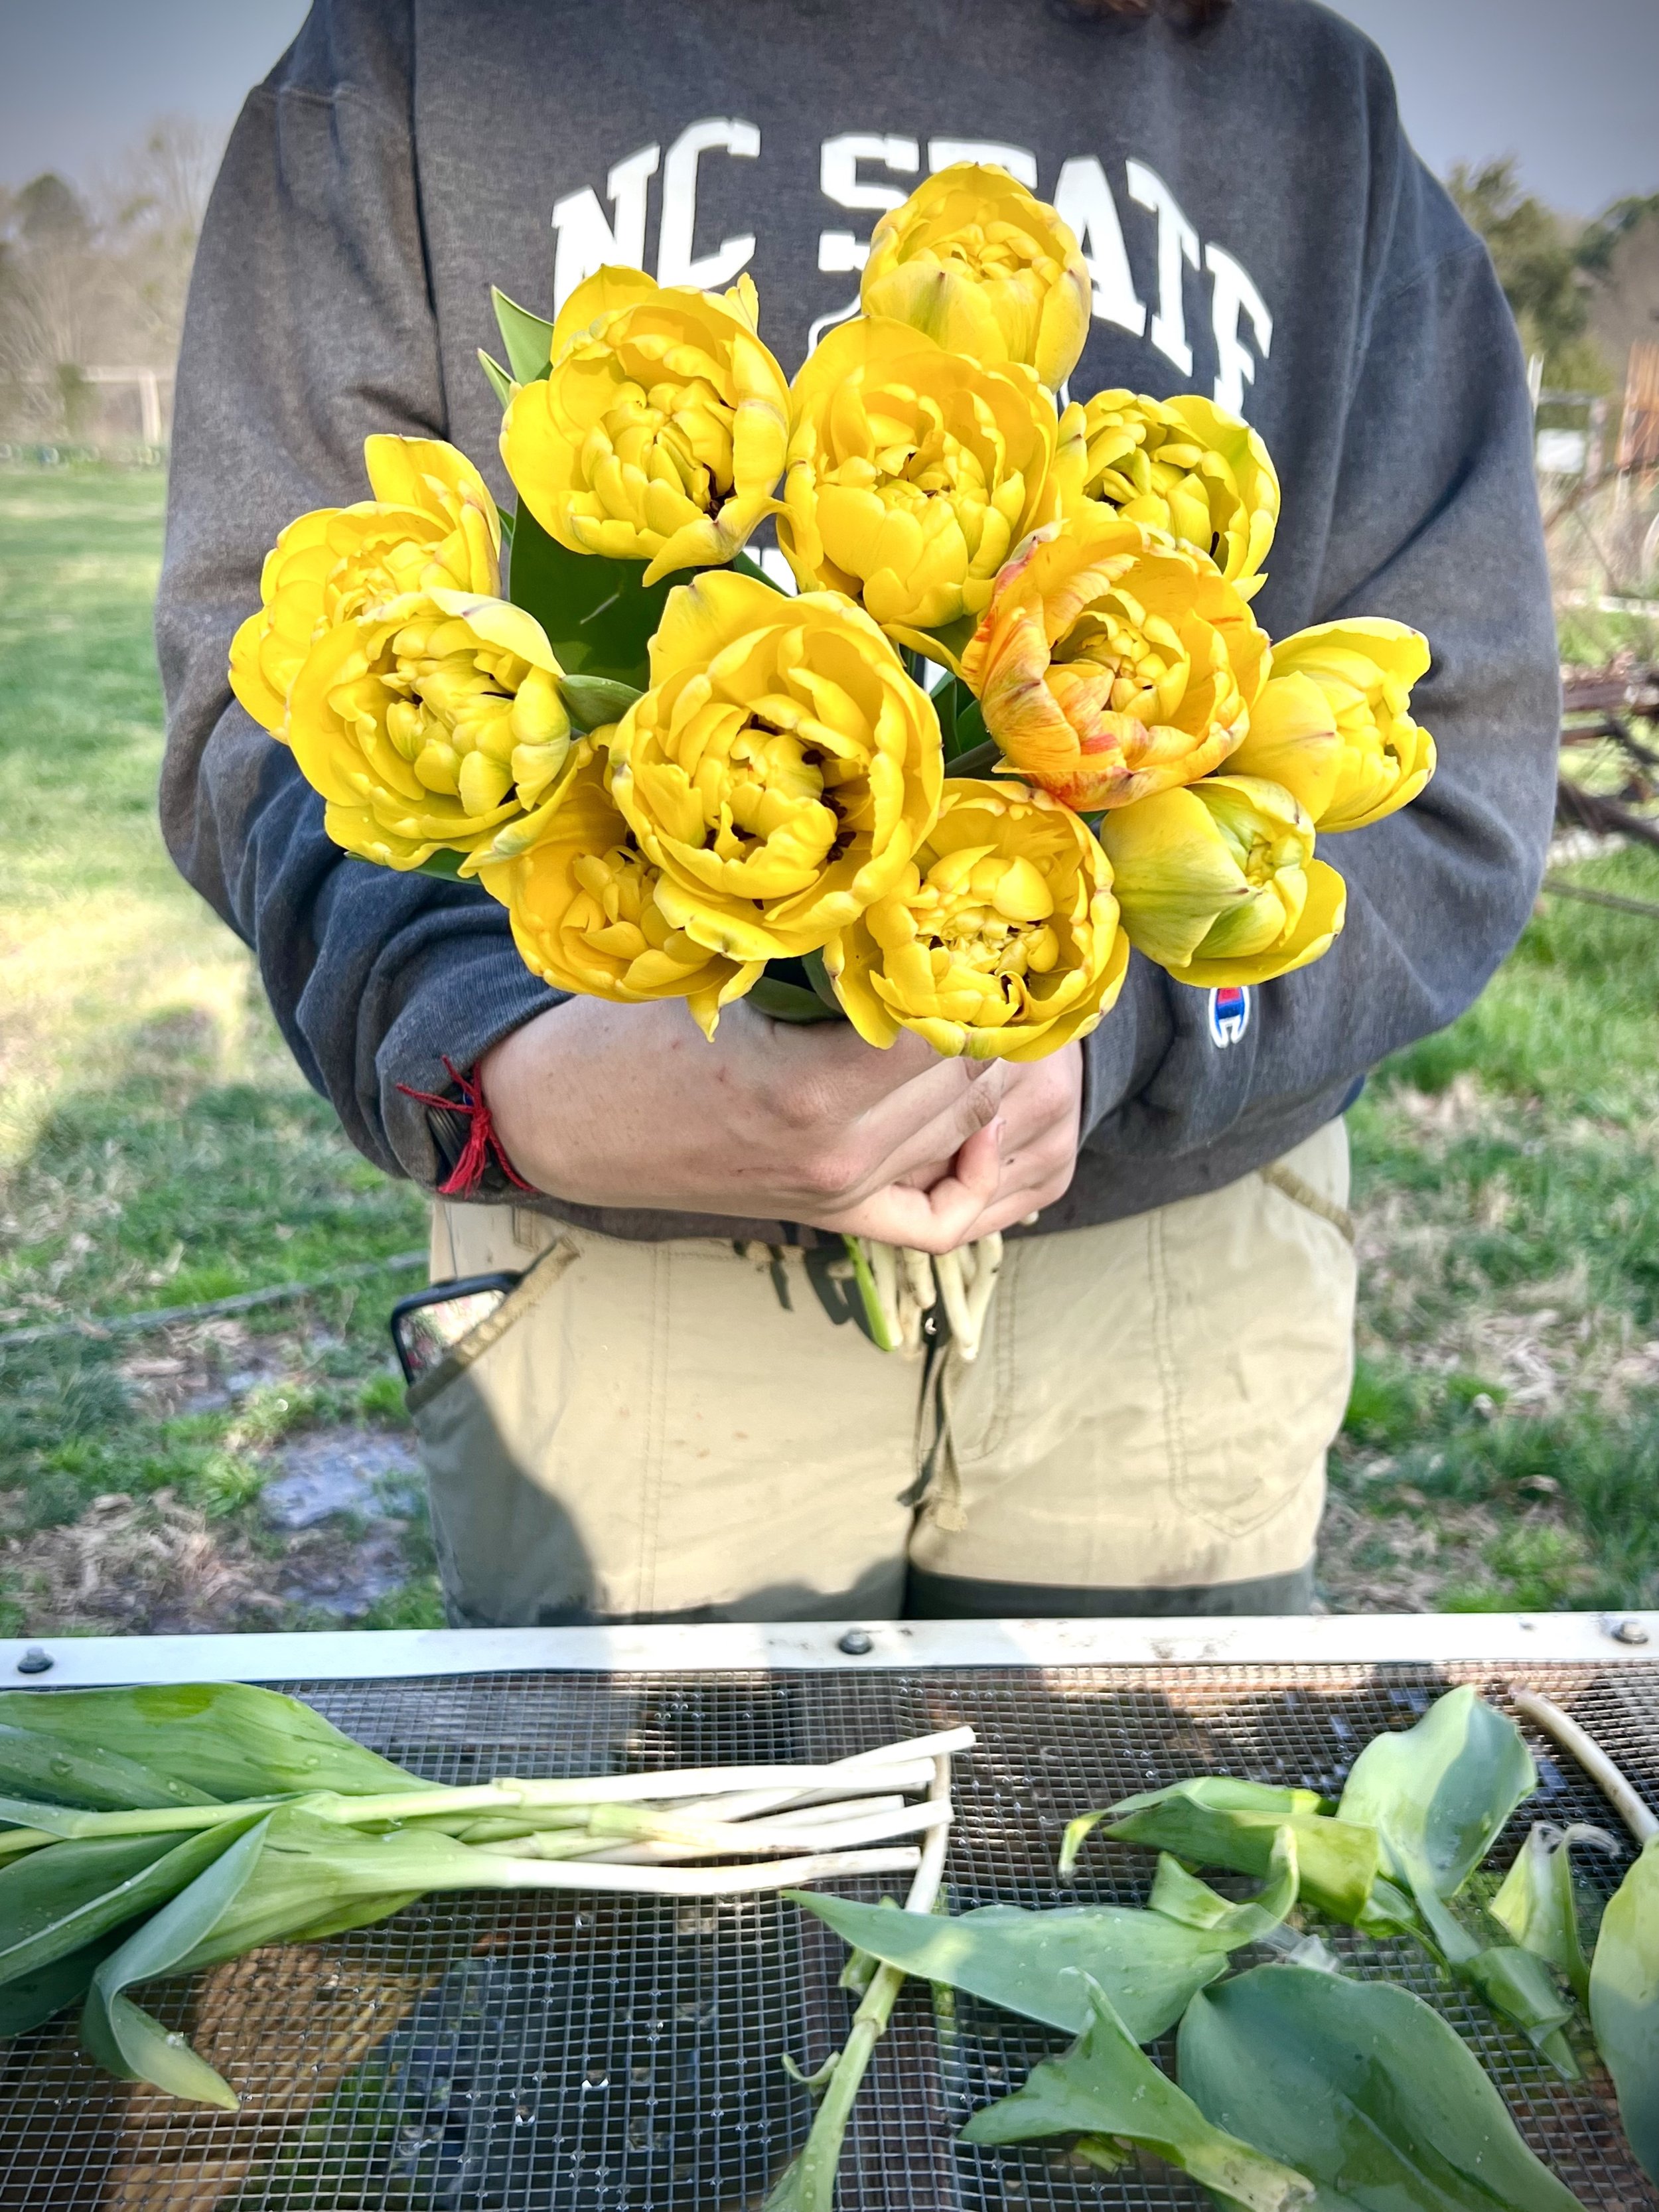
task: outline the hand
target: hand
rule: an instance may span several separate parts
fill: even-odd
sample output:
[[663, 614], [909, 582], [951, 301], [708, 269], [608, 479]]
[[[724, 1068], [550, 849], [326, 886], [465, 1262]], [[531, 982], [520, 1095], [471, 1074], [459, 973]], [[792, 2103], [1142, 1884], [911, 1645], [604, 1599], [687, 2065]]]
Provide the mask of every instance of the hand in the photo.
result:
[[[798, 1026], [773, 1023], [739, 1003], [725, 1012], [714, 1042], [705, 1042], [679, 1001], [625, 1007], [576, 997], [533, 1018], [486, 1054], [479, 1072], [501, 1141], [519, 1172], [542, 1190], [574, 1203], [796, 1221], [936, 1252], [960, 1245], [999, 1197], [1004, 1133], [997, 1114], [1008, 1076], [1004, 1063], [942, 1059], [908, 1033], [889, 1051], [869, 1047], [842, 1023]], [[1022, 1166], [1010, 1220], [1037, 1204], [1029, 1167]], [[1016, 1159], [1028, 1160], [1036, 1137], [1027, 1115]]]
[[1006, 1071], [1000, 1116], [1002, 1128], [999, 1184], [992, 1198], [958, 1241], [964, 1243], [1035, 1218], [1040, 1210], [1062, 1196], [1073, 1178], [1080, 1136], [1084, 1047], [1074, 1042], [1039, 1062], [1006, 1064]]

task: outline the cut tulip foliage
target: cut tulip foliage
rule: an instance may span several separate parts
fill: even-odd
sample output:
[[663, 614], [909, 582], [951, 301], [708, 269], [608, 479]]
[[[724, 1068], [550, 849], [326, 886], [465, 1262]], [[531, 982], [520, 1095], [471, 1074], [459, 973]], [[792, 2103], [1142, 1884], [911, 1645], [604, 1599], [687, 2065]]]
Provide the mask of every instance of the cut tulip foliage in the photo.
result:
[[1650, 2179], [1659, 2184], [1659, 1834], [1649, 1838], [1603, 1915], [1589, 1978], [1589, 2005], [1596, 2040], [1616, 2087], [1621, 2121], [1633, 2151]]
[[[0, 2035], [15, 2035], [80, 2002], [83, 2045], [106, 2069], [188, 2100], [234, 2108], [232, 2087], [128, 1994], [137, 1984], [195, 1972], [274, 1942], [318, 1940], [376, 1922], [429, 1892], [571, 1887], [677, 1897], [782, 1888], [853, 1947], [847, 1984], [860, 1998], [845, 2044], [808, 2082], [820, 2100], [807, 2143], [767, 2199], [775, 2212], [831, 2212], [843, 2134], [858, 2087], [908, 1974], [1078, 2037], [1011, 2097], [973, 2116], [963, 2140], [978, 2147], [1069, 2136], [1083, 2158], [1108, 2169], [1137, 2150], [1164, 2158], [1249, 2212], [1288, 2212], [1302, 2199], [1380, 2212], [1566, 2212], [1574, 2200], [1525, 2148], [1478, 2061], [1440, 2015], [1397, 1985], [1349, 1978], [1295, 1917], [1301, 1903], [1379, 1937], [1411, 1934], [1559, 2057], [1574, 2008], [1552, 1976], [1583, 1992], [1637, 2157], [1659, 2169], [1659, 1844], [1648, 1844], [1608, 1907], [1586, 1966], [1567, 1853], [1600, 1832], [1535, 1828], [1492, 1899], [1492, 1920], [1516, 1942], [1481, 1942], [1450, 1909], [1535, 1778], [1513, 1725], [1467, 1688], [1450, 1692], [1411, 1730], [1379, 1737], [1359, 1755], [1335, 1810], [1313, 1792], [1208, 1776], [1074, 1820], [1062, 1853], [1069, 1873], [1094, 1830], [1159, 1850], [1146, 1904], [937, 1911], [950, 1812], [948, 1755], [974, 1740], [964, 1728], [823, 1765], [502, 1780], [437, 1789], [350, 1740], [301, 1702], [236, 1685], [0, 1696]], [[806, 1881], [912, 1871], [908, 1911], [800, 1891]], [[1233, 1899], [1199, 1878], [1194, 1863], [1257, 1875], [1258, 1894]], [[1179, 2026], [1179, 2087], [1139, 2048]], [[1233, 1971], [1251, 1945], [1278, 1952], [1281, 1963]]]
[[1320, 2206], [1365, 2208], [1367, 2212], [1571, 2212], [1578, 2201], [1523, 2144], [1497, 2090], [1452, 2027], [1407, 1990], [1279, 1964], [1255, 1968], [1195, 1998], [1181, 2025], [1178, 2064], [1182, 2087], [1215, 2126], [1241, 2131], [1254, 2146], [1288, 2164], [1317, 2186]]
[[1138, 2042], [1148, 2044], [1176, 2023], [1198, 1990], [1225, 1972], [1231, 1951], [1262, 1937], [1282, 1923], [1297, 1896], [1295, 1839], [1288, 1829], [1279, 1832], [1267, 1885], [1259, 1899], [1233, 1905], [1206, 1891], [1219, 1911], [1200, 1923], [1157, 1909], [1107, 1905], [1029, 1911], [1012, 1906], [986, 1906], [949, 1919], [912, 1918], [837, 1897], [802, 1895], [794, 1900], [823, 1920], [857, 1949], [903, 1971], [959, 1990], [1049, 2026], [1078, 2033], [1090, 2024], [1089, 1984], [1098, 1987]]
[[300, 1701], [241, 1685], [0, 1695], [0, 2035], [19, 2035], [83, 1999], [82, 2043], [106, 2069], [187, 2099], [234, 2109], [236, 2094], [211, 2067], [125, 1995], [132, 1984], [204, 1968], [272, 1942], [315, 1941], [382, 1919], [429, 1892], [500, 1889], [581, 1889], [664, 1897], [735, 1894], [830, 1878], [909, 1872], [922, 1863], [925, 1837], [937, 1863], [952, 1808], [936, 1784], [939, 1760], [974, 1741], [963, 1728], [823, 1765], [738, 1767], [434, 1786], [356, 1743]]
[[1260, 1875], [1266, 1873], [1283, 1829], [1295, 1836], [1301, 1895], [1338, 1919], [1354, 1920], [1371, 1893], [1378, 1866], [1378, 1840], [1371, 1829], [1329, 1819], [1316, 1792], [1204, 1776], [1129, 1798], [1106, 1810], [1080, 1815], [1066, 1827], [1059, 1865], [1062, 1877], [1072, 1875], [1084, 1841], [1099, 1826], [1111, 1838], [1150, 1845], [1193, 1862]]
[[1224, 2202], [1248, 2207], [1249, 2212], [1282, 2212], [1313, 2195], [1312, 2184], [1302, 2174], [1214, 2124], [1191, 2099], [1147, 2058], [1097, 1981], [1081, 1976], [1086, 2023], [1080, 2039], [1062, 2058], [1040, 2062], [1018, 2093], [977, 2112], [961, 2134], [963, 2142], [981, 2146], [1001, 2145], [1057, 2135], [1078, 2135], [1092, 2146], [1102, 2136], [1112, 2149], [1123, 2145], [1148, 2149], [1200, 2182]]

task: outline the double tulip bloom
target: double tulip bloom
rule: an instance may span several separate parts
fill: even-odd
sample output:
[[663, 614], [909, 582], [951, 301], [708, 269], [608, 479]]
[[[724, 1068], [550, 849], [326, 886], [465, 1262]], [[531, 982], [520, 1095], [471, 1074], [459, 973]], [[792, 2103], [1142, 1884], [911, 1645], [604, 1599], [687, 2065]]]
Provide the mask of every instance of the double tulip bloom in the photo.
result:
[[576, 289], [552, 328], [548, 374], [514, 389], [500, 435], [502, 459], [530, 514], [558, 542], [574, 552], [647, 562], [647, 584], [682, 569], [726, 563], [778, 504], [772, 495], [785, 466], [790, 398], [783, 372], [757, 336], [756, 289], [748, 276], [719, 297], [686, 288], [660, 288], [641, 271], [606, 268]]
[[260, 608], [240, 625], [232, 643], [229, 671], [233, 691], [248, 713], [273, 736], [285, 737], [289, 691], [316, 638], [387, 601], [434, 588], [492, 596], [500, 589], [501, 525], [494, 499], [473, 465], [454, 448], [439, 441], [372, 435], [364, 443], [366, 469], [374, 498], [344, 507], [327, 507], [304, 514], [283, 531], [263, 567]]
[[1012, 769], [1082, 812], [1115, 808], [1194, 781], [1216, 769], [1243, 739], [1267, 673], [1268, 642], [1238, 592], [1205, 556], [1103, 507], [1094, 505], [1034, 533], [998, 576], [985, 613], [963, 657], [963, 676], [979, 698], [987, 726]]
[[1346, 890], [1340, 874], [1314, 855], [1315, 825], [1288, 791], [1273, 781], [1230, 774], [1209, 777], [1103, 817], [1101, 832], [1129, 942], [1179, 980], [1197, 986], [1260, 983], [1304, 966], [1328, 950], [1346, 918]]
[[692, 940], [741, 963], [812, 952], [894, 884], [937, 816], [944, 770], [936, 712], [887, 639], [863, 611], [836, 594], [786, 597], [757, 579], [715, 571], [672, 593], [650, 650], [650, 687], [609, 734], [612, 794], [644, 854], [663, 872], [658, 902]]
[[509, 912], [515, 944], [527, 967], [556, 988], [625, 1005], [683, 997], [704, 1034], [712, 1037], [722, 1007], [752, 988], [762, 964], [732, 962], [694, 940], [670, 918], [659, 896], [663, 872], [645, 859], [606, 788], [603, 765], [586, 747], [586, 756], [538, 840], [507, 860], [486, 860], [477, 872], [485, 887]]
[[1057, 391], [1073, 369], [1086, 342], [1092, 309], [1092, 283], [1076, 237], [1054, 212], [1001, 169], [962, 162], [932, 175], [900, 208], [884, 214], [875, 227], [861, 283], [860, 303], [865, 316], [895, 319], [925, 332], [946, 349], [993, 368], [1012, 364], [1030, 368], [1047, 388]]
[[470, 854], [549, 793], [567, 765], [573, 738], [559, 687], [560, 668], [540, 625], [526, 611], [500, 600], [441, 589], [387, 601], [357, 620], [331, 627], [312, 647], [295, 682], [289, 703], [288, 739], [301, 772], [325, 799], [327, 834], [348, 852], [396, 869], [418, 868], [440, 849]]
[[1265, 445], [1249, 426], [1197, 394], [1183, 394], [1163, 402], [1121, 389], [1097, 393], [1080, 408], [1069, 409], [1062, 424], [1067, 506], [1097, 502], [1173, 538], [1209, 558], [1245, 599], [1252, 597], [1266, 580], [1261, 567], [1271, 545], [1279, 509], [1279, 486]]
[[1033, 369], [1016, 362], [993, 367], [950, 350], [908, 323], [876, 317], [848, 322], [828, 333], [798, 377], [779, 540], [803, 589], [832, 589], [855, 599], [893, 638], [937, 657], [951, 658], [952, 629], [969, 630], [988, 604], [995, 578], [1016, 545], [1050, 513], [1058, 428], [1053, 405]]
[[[477, 471], [439, 441], [373, 437], [365, 450], [372, 499], [302, 516], [280, 537], [231, 652], [232, 688], [324, 797], [328, 832], [347, 851], [386, 866], [476, 876], [504, 907], [526, 964], [555, 987], [630, 1005], [680, 997], [707, 1034], [773, 962], [810, 958], [862, 1037], [884, 1046], [910, 1029], [943, 1054], [1034, 1060], [1090, 1032], [1117, 999], [1132, 947], [1193, 986], [1262, 982], [1317, 959], [1343, 926], [1343, 879], [1315, 850], [1318, 833], [1362, 830], [1414, 799], [1435, 769], [1434, 744], [1409, 711], [1429, 647], [1402, 623], [1352, 617], [1271, 643], [1251, 611], [1279, 517], [1279, 486], [1261, 439], [1206, 399], [1108, 391], [1058, 410], [1090, 328], [1091, 280], [1076, 239], [1054, 212], [1000, 170], [961, 164], [934, 175], [875, 227], [855, 319], [830, 331], [790, 386], [761, 338], [750, 280], [718, 296], [609, 267], [579, 286], [551, 325], [501, 302], [516, 383], [501, 371], [502, 457], [526, 516], [568, 552], [614, 563], [583, 620], [676, 575], [651, 641], [585, 629], [532, 569], [520, 582], [548, 624], [500, 597], [501, 519]], [[946, 775], [939, 714], [901, 647], [951, 667], [956, 732], [975, 701], [1000, 759], [997, 781]], [[795, 598], [729, 564], [769, 517], [801, 588]], [[582, 670], [565, 674], [548, 630]]]
[[842, 1004], [860, 1035], [873, 1045], [890, 1046], [906, 1028], [923, 1036], [942, 1055], [1035, 1060], [1092, 1031], [1119, 995], [1128, 958], [1105, 854], [1083, 820], [1046, 794], [1019, 785], [962, 779], [945, 782], [937, 822], [892, 890], [825, 946], [824, 963]]

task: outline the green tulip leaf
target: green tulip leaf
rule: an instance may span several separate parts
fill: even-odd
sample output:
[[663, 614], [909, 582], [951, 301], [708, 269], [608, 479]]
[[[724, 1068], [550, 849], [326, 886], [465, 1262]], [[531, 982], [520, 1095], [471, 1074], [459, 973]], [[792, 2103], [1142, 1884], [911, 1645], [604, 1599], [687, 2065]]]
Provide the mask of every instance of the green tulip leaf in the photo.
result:
[[270, 1824], [270, 1815], [255, 1824], [102, 1962], [93, 1977], [82, 2017], [82, 2044], [93, 2060], [119, 2078], [145, 2081], [187, 2100], [236, 2111], [240, 2102], [228, 2085], [178, 2036], [170, 2034], [122, 1993], [130, 1984], [177, 1972], [224, 1919], [259, 1863]]
[[1563, 1828], [1550, 1822], [1534, 1823], [1490, 1907], [1491, 1913], [1523, 1949], [1550, 1963], [1570, 1984], [1581, 2002], [1588, 2003], [1589, 1965], [1583, 1948], [1570, 1854], [1574, 1843], [1588, 1843], [1611, 1853], [1619, 1849], [1613, 1839], [1600, 1828], [1577, 1823]]
[[661, 617], [668, 593], [684, 576], [668, 576], [647, 589], [642, 582], [647, 563], [574, 553], [550, 537], [521, 501], [517, 510], [509, 576], [509, 597], [540, 621], [562, 670], [567, 673], [608, 678], [639, 690], [649, 684], [648, 645]]
[[1352, 1765], [1337, 1810], [1340, 1820], [1375, 1828], [1382, 1846], [1382, 1870], [1422, 1904], [1425, 1894], [1446, 1900], [1456, 1894], [1486, 1854], [1518, 1805], [1538, 1784], [1534, 1760], [1516, 1724], [1481, 1698], [1469, 1685], [1443, 1695], [1411, 1730], [1380, 1734], [1365, 1747]]
[[1448, 1957], [1447, 1963], [1454, 1975], [1475, 1990], [1494, 2012], [1515, 2023], [1566, 2080], [1577, 2080], [1582, 2073], [1563, 2031], [1573, 2016], [1573, 2003], [1559, 1990], [1545, 1962], [1528, 1951], [1509, 1944], [1474, 1949], [1462, 1958]]
[[952, 1917], [902, 1914], [825, 1894], [789, 1893], [794, 1901], [823, 1919], [848, 1943], [914, 1975], [957, 1988], [1017, 2014], [1076, 2033], [1090, 2022], [1085, 1979], [1093, 1978], [1139, 2042], [1150, 2042], [1177, 2021], [1194, 1993], [1224, 1971], [1230, 1951], [1281, 1922], [1296, 1896], [1295, 1857], [1281, 1852], [1262, 1898], [1228, 1911], [1221, 1924], [1197, 1928], [1159, 1911], [1109, 1905], [1034, 1911], [1004, 1905], [984, 1907]]
[[[351, 1740], [301, 1700], [242, 1683], [215, 1683], [40, 1692], [0, 1692], [0, 1725], [51, 1737], [64, 1749], [101, 1759], [118, 1743], [124, 1756], [185, 1785], [167, 1802], [206, 1802], [330, 1790], [377, 1793], [428, 1785]], [[25, 1815], [0, 1807], [0, 1820], [52, 1827], [32, 1807]], [[112, 1760], [109, 1771], [118, 1778], [121, 1766]]]
[[939, 717], [948, 774], [964, 773], [958, 766], [959, 758], [989, 743], [980, 703], [958, 678], [947, 674], [930, 694]]
[[103, 1745], [92, 1747], [44, 1729], [0, 1723], [0, 1790], [45, 1802], [96, 1810], [118, 1810], [215, 1802], [212, 1795]]
[[619, 720], [628, 709], [642, 694], [635, 687], [604, 677], [574, 674], [560, 678], [559, 689], [575, 729], [584, 733]]
[[417, 872], [444, 880], [453, 881], [468, 880], [461, 877], [461, 867], [465, 854], [447, 848], [434, 852], [411, 872]]
[[1286, 1824], [1277, 1830], [1267, 1869], [1268, 1881], [1258, 1899], [1235, 1901], [1224, 1898], [1168, 1854], [1160, 1854], [1149, 1903], [1150, 1909], [1183, 1924], [1224, 1938], [1230, 1948], [1261, 1940], [1282, 1924], [1299, 1894], [1299, 1861], [1295, 1828]]
[[1659, 2183], [1659, 1835], [1650, 1838], [1604, 1911], [1589, 1974], [1589, 2006], [1596, 2041], [1617, 2089], [1620, 2118], [1631, 2147], [1649, 2178]]
[[1089, 2018], [1081, 2037], [1062, 2057], [1037, 2063], [1019, 2092], [974, 2114], [959, 2139], [975, 2145], [1000, 2145], [1066, 2133], [1109, 2139], [1102, 2148], [1111, 2156], [1115, 2140], [1152, 2151], [1227, 2200], [1255, 2212], [1278, 2212], [1311, 2196], [1311, 2185], [1299, 2173], [1212, 2124], [1195, 2103], [1148, 2059], [1097, 1981], [1081, 1976]]
[[523, 385], [540, 376], [550, 366], [553, 324], [522, 307], [494, 285], [489, 295], [514, 381]]
[[509, 373], [485, 350], [481, 348], [477, 350], [477, 358], [501, 409], [504, 412], [513, 396], [514, 381]]
[[216, 1858], [249, 1822], [246, 1818], [180, 1837], [164, 1833], [66, 1842], [39, 1850], [0, 1871], [0, 1985], [33, 1973], [173, 1896]]
[[1502, 2099], [1472, 2052], [1438, 2014], [1403, 1988], [1283, 1965], [1256, 1967], [1196, 1996], [1180, 2027], [1178, 2065], [1181, 2085], [1215, 2126], [1237, 2131], [1316, 2182], [1319, 2212], [1571, 2212], [1577, 2201], [1522, 2142]]
[[125, 1929], [118, 1928], [38, 1969], [0, 1985], [0, 2041], [25, 2034], [84, 1999], [98, 1966], [125, 1939]]
[[1295, 1835], [1301, 1894], [1307, 1901], [1345, 1922], [1357, 1918], [1370, 1894], [1377, 1868], [1378, 1841], [1369, 1828], [1324, 1815], [1317, 1793], [1218, 1777], [1200, 1777], [1121, 1801], [1108, 1809], [1079, 1816], [1067, 1826], [1060, 1862], [1061, 1875], [1070, 1874], [1085, 1836], [1100, 1824], [1112, 1838], [1149, 1845], [1194, 1863], [1265, 1876], [1268, 1875], [1278, 1832], [1287, 1826]]
[[838, 1005], [827, 1005], [810, 983], [796, 982], [768, 969], [746, 995], [749, 1003], [758, 1012], [775, 1020], [805, 1024], [846, 1018]]

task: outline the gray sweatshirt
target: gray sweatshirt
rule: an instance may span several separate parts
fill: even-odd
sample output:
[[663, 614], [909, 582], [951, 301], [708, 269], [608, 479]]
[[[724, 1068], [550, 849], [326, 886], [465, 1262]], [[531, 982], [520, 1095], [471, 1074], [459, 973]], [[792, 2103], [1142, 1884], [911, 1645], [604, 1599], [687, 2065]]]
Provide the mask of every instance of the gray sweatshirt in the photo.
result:
[[[1344, 1107], [1369, 1067], [1466, 1007], [1515, 939], [1537, 887], [1551, 813], [1559, 696], [1522, 358], [1488, 257], [1404, 141], [1386, 68], [1365, 39], [1310, 0], [1241, 0], [1212, 28], [1073, 18], [1038, 0], [319, 0], [293, 47], [241, 112], [214, 194], [195, 270], [180, 366], [167, 555], [156, 624], [169, 718], [162, 826], [180, 870], [256, 951], [267, 993], [298, 1062], [372, 1161], [432, 1187], [453, 1163], [461, 1125], [398, 1090], [432, 1091], [557, 997], [523, 968], [501, 909], [477, 888], [387, 872], [342, 854], [293, 763], [230, 699], [226, 653], [278, 528], [303, 509], [365, 496], [362, 441], [377, 430], [449, 438], [509, 497], [495, 451], [500, 412], [474, 357], [494, 341], [489, 283], [546, 313], [603, 260], [638, 263], [665, 282], [722, 287], [747, 268], [760, 289], [763, 334], [791, 373], [819, 330], [849, 310], [871, 224], [929, 169], [963, 157], [999, 160], [1059, 206], [1079, 234], [1095, 279], [1091, 337], [1069, 390], [1200, 391], [1244, 412], [1266, 439], [1283, 481], [1283, 516], [1256, 611], [1272, 635], [1351, 613], [1398, 617], [1428, 634], [1435, 662], [1415, 696], [1441, 762], [1425, 796], [1381, 825], [1321, 842], [1350, 885], [1346, 931], [1322, 961], [1242, 999], [1181, 985], [1136, 955], [1120, 1002], [1087, 1043], [1084, 1139], [1074, 1184], [1037, 1233], [1121, 1217], [1225, 1183], [1290, 1148]], [[546, 1204], [612, 1234], [787, 1237], [787, 1226]]]

